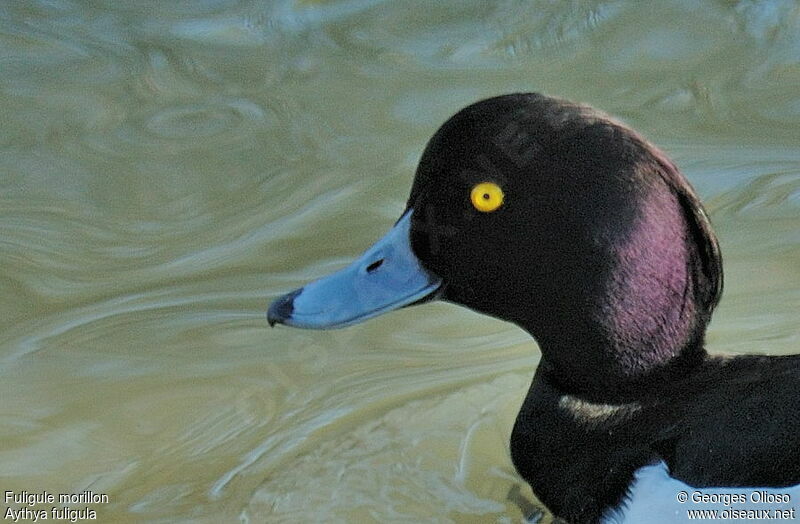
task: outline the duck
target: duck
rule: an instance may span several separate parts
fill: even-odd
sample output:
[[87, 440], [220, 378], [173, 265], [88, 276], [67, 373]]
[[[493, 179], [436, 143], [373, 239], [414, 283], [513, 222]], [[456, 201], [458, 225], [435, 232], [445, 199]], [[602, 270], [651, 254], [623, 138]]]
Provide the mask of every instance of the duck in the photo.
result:
[[556, 517], [571, 523], [672, 523], [707, 518], [725, 522], [749, 518], [775, 521], [793, 519], [800, 496], [800, 355], [771, 356], [710, 354], [706, 349], [705, 332], [724, 289], [721, 251], [709, 218], [694, 188], [665, 153], [624, 123], [590, 106], [536, 93], [514, 93], [481, 100], [458, 111], [437, 130], [422, 152], [404, 212], [388, 232], [349, 266], [275, 299], [267, 310], [268, 323], [311, 329], [343, 328], [404, 307], [442, 300], [515, 324], [536, 340], [542, 355], [510, 434], [510, 454], [515, 468], [542, 504]]

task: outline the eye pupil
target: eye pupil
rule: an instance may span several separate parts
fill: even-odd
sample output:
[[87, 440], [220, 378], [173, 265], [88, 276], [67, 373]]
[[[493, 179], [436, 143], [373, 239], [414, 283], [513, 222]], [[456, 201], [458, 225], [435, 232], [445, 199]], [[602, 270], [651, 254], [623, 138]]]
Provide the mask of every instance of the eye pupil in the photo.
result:
[[491, 198], [489, 193], [484, 193], [483, 195], [483, 199], [485, 200], [489, 200]]

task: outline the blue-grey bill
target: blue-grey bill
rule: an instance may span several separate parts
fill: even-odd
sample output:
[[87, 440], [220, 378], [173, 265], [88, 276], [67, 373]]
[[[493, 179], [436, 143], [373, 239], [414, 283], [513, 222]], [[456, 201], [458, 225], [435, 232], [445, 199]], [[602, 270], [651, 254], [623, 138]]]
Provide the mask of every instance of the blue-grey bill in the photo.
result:
[[348, 326], [419, 301], [435, 293], [441, 287], [441, 278], [424, 269], [410, 247], [410, 234], [412, 210], [408, 210], [387, 234], [378, 241], [359, 258], [346, 268], [308, 284], [275, 300], [269, 307], [267, 315], [270, 326], [279, 323], [296, 327], [314, 329], [330, 329]]

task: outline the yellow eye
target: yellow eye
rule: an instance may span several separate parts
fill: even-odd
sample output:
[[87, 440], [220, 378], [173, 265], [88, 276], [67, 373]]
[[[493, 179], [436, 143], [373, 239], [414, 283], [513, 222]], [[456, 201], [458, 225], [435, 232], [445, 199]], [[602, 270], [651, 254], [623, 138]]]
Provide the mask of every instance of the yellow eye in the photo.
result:
[[503, 204], [504, 194], [501, 188], [497, 184], [490, 182], [483, 182], [474, 186], [471, 191], [471, 201], [473, 205], [478, 211], [485, 212], [491, 212], [496, 210]]

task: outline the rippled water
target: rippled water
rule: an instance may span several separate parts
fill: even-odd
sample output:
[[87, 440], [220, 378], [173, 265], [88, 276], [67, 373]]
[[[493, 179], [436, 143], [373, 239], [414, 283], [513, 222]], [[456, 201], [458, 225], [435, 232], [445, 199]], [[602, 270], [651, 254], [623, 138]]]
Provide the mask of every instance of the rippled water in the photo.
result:
[[0, 3], [0, 392], [0, 490], [108, 493], [111, 502], [94, 506], [101, 521], [410, 522], [514, 522], [533, 499], [509, 463], [507, 439], [538, 356], [535, 346], [515, 327], [444, 304], [421, 305], [344, 331], [320, 333], [266, 328], [264, 309], [269, 299], [340, 266], [381, 235], [403, 208], [416, 161], [428, 137], [444, 119], [469, 101], [503, 92], [536, 90], [591, 103], [623, 118], [667, 150], [693, 182], [709, 206], [726, 259], [726, 293], [710, 330], [710, 348], [726, 352], [792, 353], [800, 347], [800, 9], [794, 1], [545, 2], [207, 0], [188, 2], [86, 0], [13, 0]]

